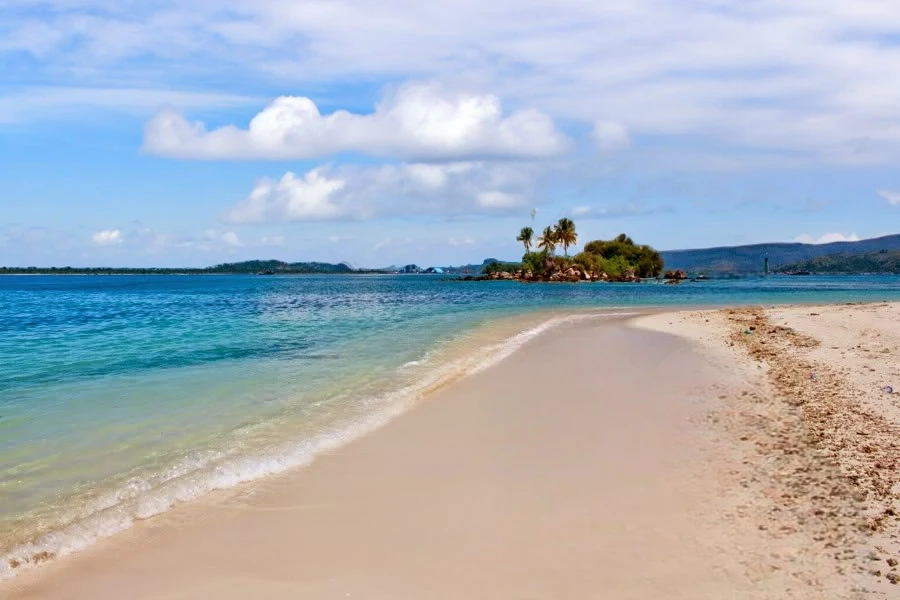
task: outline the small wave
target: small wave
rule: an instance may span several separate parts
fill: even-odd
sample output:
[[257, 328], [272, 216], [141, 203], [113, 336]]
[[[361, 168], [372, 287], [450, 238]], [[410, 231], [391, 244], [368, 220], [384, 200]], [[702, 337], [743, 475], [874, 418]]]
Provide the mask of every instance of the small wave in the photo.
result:
[[[608, 313], [583, 313], [554, 317], [497, 343], [490, 344], [437, 366], [417, 379], [416, 383], [365, 400], [367, 405], [379, 407], [366, 417], [336, 425], [330, 430], [315, 436], [283, 445], [276, 450], [263, 454], [257, 453], [239, 458], [227, 457], [212, 451], [197, 451], [185, 457], [151, 479], [133, 477], [123, 486], [97, 499], [81, 515], [62, 520], [68, 524], [32, 542], [18, 546], [0, 559], [0, 579], [7, 579], [50, 559], [67, 555], [83, 550], [99, 540], [127, 530], [137, 521], [161, 514], [179, 503], [198, 498], [214, 491], [231, 488], [240, 484], [310, 464], [318, 455], [340, 447], [379, 428], [414, 406], [423, 396], [447, 383], [488, 368], [508, 357], [537, 336], [563, 323], [606, 316], [630, 316], [638, 313]], [[427, 355], [421, 359], [404, 364], [402, 368], [414, 368], [430, 361], [434, 357]]]

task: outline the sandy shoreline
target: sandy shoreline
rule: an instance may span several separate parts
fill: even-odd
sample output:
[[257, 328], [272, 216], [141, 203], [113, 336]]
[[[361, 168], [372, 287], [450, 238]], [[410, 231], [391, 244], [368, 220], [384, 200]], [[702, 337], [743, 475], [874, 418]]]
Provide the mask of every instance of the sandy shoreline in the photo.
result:
[[819, 554], [833, 558], [833, 567], [842, 577], [855, 572], [856, 587], [863, 587], [876, 597], [900, 597], [898, 565], [900, 558], [900, 520], [897, 516], [900, 485], [900, 366], [900, 304], [883, 302], [688, 311], [639, 319], [637, 323], [652, 330], [676, 332], [725, 369], [743, 368], [765, 372], [766, 394], [750, 397], [720, 412], [737, 438], [751, 445], [756, 463], [749, 486], [770, 498], [766, 516], [763, 503], [756, 502], [761, 525], [771, 530], [763, 520], [783, 521], [785, 513], [793, 516], [779, 531], [803, 529], [811, 533]]
[[[83, 552], [1, 584], [0, 597], [7, 598], [612, 598], [846, 598], [887, 596], [900, 590], [888, 582], [896, 547], [894, 435], [900, 416], [877, 385], [880, 377], [900, 391], [900, 304], [724, 310], [651, 314], [634, 321], [599, 319], [564, 324], [530, 342], [501, 363], [440, 390], [408, 414], [300, 470], [183, 506]], [[854, 416], [853, 443], [846, 439], [845, 415]]]

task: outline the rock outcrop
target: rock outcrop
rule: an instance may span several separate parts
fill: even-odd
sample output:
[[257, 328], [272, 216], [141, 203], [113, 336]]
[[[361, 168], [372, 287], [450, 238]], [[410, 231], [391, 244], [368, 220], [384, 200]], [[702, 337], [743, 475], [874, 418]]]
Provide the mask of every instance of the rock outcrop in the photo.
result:
[[630, 269], [620, 276], [612, 277], [602, 271], [596, 272], [579, 265], [566, 265], [560, 266], [552, 261], [547, 261], [544, 272], [534, 272], [530, 270], [504, 271], [496, 271], [489, 274], [476, 277], [469, 276], [459, 278], [466, 281], [479, 280], [514, 280], [526, 282], [568, 282], [572, 283], [583, 282], [613, 281], [618, 282], [638, 282], [642, 280], [634, 269]]

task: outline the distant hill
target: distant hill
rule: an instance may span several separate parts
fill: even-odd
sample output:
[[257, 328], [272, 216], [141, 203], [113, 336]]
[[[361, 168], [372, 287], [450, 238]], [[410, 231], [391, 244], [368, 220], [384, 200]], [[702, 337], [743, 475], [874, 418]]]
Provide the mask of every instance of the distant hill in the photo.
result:
[[480, 275], [485, 267], [492, 264], [502, 262], [495, 258], [487, 258], [480, 264], [472, 264], [457, 266], [452, 266], [442, 267], [444, 273], [451, 274], [463, 274]]
[[715, 248], [667, 251], [661, 252], [666, 269], [680, 269], [693, 273], [726, 274], [745, 274], [762, 272], [765, 257], [768, 253], [770, 271], [781, 270], [783, 266], [795, 264], [825, 256], [875, 253], [884, 250], [900, 250], [900, 234], [853, 242], [840, 242], [825, 244], [777, 243]]
[[900, 274], [900, 251], [883, 249], [879, 251], [860, 254], [843, 254], [823, 256], [785, 265], [778, 269], [782, 271], [808, 271], [814, 273], [886, 273]]
[[203, 270], [212, 273], [255, 273], [278, 274], [328, 274], [351, 273], [356, 271], [343, 262], [338, 264], [315, 262], [308, 262], [288, 263], [276, 260], [253, 260], [234, 263], [226, 263], [210, 267]]
[[343, 263], [336, 264], [315, 262], [289, 263], [275, 260], [254, 260], [234, 263], [227, 263], [205, 268], [122, 268], [100, 267], [52, 267], [48, 268], [34, 267], [0, 267], [0, 274], [77, 274], [100, 275], [146, 275], [189, 274], [193, 275], [212, 274], [325, 274], [364, 273], [368, 271], [354, 269]]

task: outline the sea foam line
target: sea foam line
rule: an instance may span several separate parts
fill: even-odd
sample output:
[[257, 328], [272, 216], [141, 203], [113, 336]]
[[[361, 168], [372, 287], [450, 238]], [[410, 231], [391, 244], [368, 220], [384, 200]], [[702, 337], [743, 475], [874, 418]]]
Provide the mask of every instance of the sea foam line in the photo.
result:
[[[372, 401], [382, 407], [364, 418], [339, 425], [325, 433], [285, 445], [279, 452], [227, 460], [216, 464], [216, 452], [202, 451], [192, 453], [168, 469], [168, 476], [161, 474], [153, 478], [159, 483], [154, 488], [144, 479], [132, 479], [124, 486], [96, 500], [93, 504], [94, 512], [45, 535], [33, 542], [20, 545], [0, 558], [0, 580], [8, 579], [49, 559], [70, 555], [85, 549], [98, 541], [129, 529], [135, 522], [164, 513], [179, 503], [190, 501], [214, 491], [231, 488], [240, 484], [308, 465], [320, 454], [339, 448], [383, 426], [412, 407], [431, 390], [453, 380], [482, 371], [500, 362], [543, 333], [564, 323], [601, 317], [632, 316], [639, 314], [631, 312], [582, 313], [550, 318], [499, 343], [486, 346], [468, 355], [444, 364], [416, 383], [382, 395]], [[433, 353], [428, 353], [418, 363], [427, 363]]]

